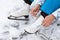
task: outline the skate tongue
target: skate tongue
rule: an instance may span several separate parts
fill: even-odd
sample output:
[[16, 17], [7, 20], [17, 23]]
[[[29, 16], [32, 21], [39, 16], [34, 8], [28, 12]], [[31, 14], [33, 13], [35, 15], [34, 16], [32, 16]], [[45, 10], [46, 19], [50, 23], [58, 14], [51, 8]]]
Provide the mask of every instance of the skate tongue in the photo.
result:
[[28, 18], [28, 16], [20, 16], [16, 17], [11, 15], [7, 18], [11, 20], [17, 20], [26, 21], [30, 20]]

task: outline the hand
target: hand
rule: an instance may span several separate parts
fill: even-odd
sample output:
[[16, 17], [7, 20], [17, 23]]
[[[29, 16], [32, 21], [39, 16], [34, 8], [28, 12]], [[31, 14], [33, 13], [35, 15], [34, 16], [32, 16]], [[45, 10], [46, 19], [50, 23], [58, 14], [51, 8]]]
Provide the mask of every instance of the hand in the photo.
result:
[[36, 16], [39, 11], [40, 7], [40, 5], [38, 4], [33, 8], [31, 9], [30, 13], [34, 16]]
[[46, 16], [44, 20], [43, 21], [42, 25], [46, 27], [50, 25], [53, 21], [55, 18], [56, 17], [52, 14], [47, 16]]

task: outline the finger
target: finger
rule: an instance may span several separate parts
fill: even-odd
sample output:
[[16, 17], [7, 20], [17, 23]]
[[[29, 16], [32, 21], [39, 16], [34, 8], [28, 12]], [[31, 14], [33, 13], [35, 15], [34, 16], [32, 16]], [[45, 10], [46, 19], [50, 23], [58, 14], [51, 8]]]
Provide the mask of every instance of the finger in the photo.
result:
[[36, 17], [37, 14], [33, 13], [32, 15]]
[[47, 22], [43, 23], [43, 26], [47, 25], [46, 24], [46, 23]]
[[34, 9], [32, 9], [31, 8], [30, 13], [34, 12]]
[[49, 22], [47, 22], [45, 26], [47, 27], [52, 24]]
[[45, 20], [42, 24], [44, 27], [46, 24]]
[[47, 25], [48, 27], [48, 23], [46, 19], [44, 19], [42, 25], [46, 27]]
[[36, 16], [37, 14], [37, 12], [32, 12], [32, 16]]
[[45, 27], [48, 27], [50, 25], [47, 23], [46, 22]]
[[38, 10], [35, 11], [38, 12], [39, 12], [39, 8]]
[[35, 16], [34, 12], [30, 11], [32, 12], [30, 12], [32, 16]]
[[45, 18], [42, 23], [42, 26], [45, 22]]
[[30, 13], [33, 14], [33, 11], [31, 9]]

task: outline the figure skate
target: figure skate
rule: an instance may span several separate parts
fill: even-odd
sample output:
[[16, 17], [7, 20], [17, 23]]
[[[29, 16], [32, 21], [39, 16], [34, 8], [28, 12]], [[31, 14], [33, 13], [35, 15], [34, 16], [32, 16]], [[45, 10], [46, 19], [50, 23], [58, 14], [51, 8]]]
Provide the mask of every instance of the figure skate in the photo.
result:
[[30, 5], [24, 2], [23, 5], [23, 7], [13, 12], [10, 12], [10, 14], [8, 18], [8, 19], [17, 20], [28, 20], [29, 11], [30, 7], [29, 9]]
[[41, 14], [40, 17], [31, 25], [30, 25], [24, 29], [25, 31], [30, 33], [34, 33], [40, 29], [40, 25], [42, 24], [44, 18]]

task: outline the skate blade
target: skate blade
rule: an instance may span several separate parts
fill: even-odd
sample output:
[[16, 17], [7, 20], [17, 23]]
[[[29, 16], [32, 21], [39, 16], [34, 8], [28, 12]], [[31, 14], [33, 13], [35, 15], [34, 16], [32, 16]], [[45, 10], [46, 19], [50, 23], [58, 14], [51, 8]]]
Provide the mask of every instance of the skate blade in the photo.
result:
[[8, 19], [13, 20], [18, 20], [25, 21], [29, 21], [29, 19], [24, 17], [25, 16], [19, 16], [17, 17], [13, 16], [9, 16]]

